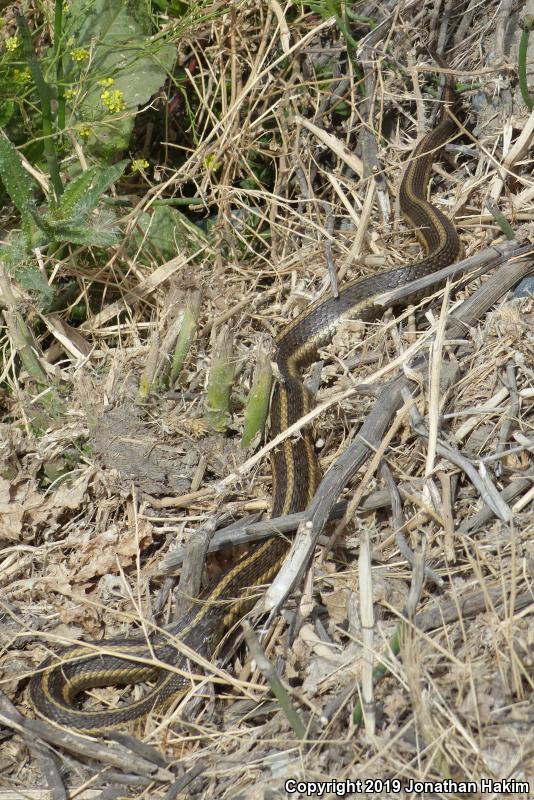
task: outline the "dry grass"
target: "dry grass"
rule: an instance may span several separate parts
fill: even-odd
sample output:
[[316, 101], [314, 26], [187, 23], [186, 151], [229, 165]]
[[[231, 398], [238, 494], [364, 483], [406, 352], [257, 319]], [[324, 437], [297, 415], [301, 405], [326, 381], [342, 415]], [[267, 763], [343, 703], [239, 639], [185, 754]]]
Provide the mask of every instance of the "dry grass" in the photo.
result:
[[[16, 369], [11, 341], [2, 333], [3, 377], [12, 393], [4, 398], [7, 421], [2, 425], [2, 600], [10, 609], [0, 627], [2, 689], [24, 712], [26, 679], [59, 640], [124, 635], [132, 620], [149, 616], [154, 589], [162, 584], [157, 567], [170, 545], [187, 540], [201, 524], [229, 502], [234, 513], [269, 508], [270, 474], [265, 459], [221, 496], [210, 489], [245, 459], [237, 445], [243, 422], [243, 398], [250, 384], [257, 343], [264, 334], [274, 335], [326, 282], [325, 242], [330, 242], [339, 276], [353, 277], [417, 258], [413, 233], [395, 215], [395, 194], [403, 164], [432, 105], [424, 102], [424, 43], [435, 42], [442, 29], [437, 3], [403, 3], [386, 24], [367, 65], [368, 84], [345, 58], [345, 41], [334, 21], [294, 6], [284, 12], [278, 2], [217, 5], [179, 43], [181, 63], [193, 65], [187, 91], [196, 98], [195, 147], [169, 146], [160, 181], [148, 186], [138, 205], [124, 220], [126, 236], [155, 199], [195, 193], [215, 220], [199, 259], [178, 251], [176, 259], [148, 266], [126, 256], [123, 246], [109, 254], [109, 260], [92, 264], [90, 253], [57, 267], [62, 277], [71, 272], [79, 285], [78, 299], [98, 296], [99, 306], [76, 334], [90, 347], [86, 357], [75, 358], [53, 332], [42, 339], [50, 361], [69, 387], [68, 411], [60, 424], [34, 435], [31, 387]], [[534, 631], [531, 605], [515, 610], [515, 597], [533, 595], [533, 486], [525, 488], [511, 503], [511, 523], [494, 518], [464, 536], [457, 529], [482, 506], [478, 491], [463, 473], [434, 451], [438, 437], [456, 448], [500, 491], [521, 476], [533, 478], [533, 300], [504, 300], [467, 337], [460, 354], [460, 377], [445, 397], [436, 382], [416, 399], [419, 410], [430, 421], [430, 445], [414, 435], [408, 413], [383, 455], [403, 496], [403, 533], [413, 548], [424, 535], [427, 561], [444, 580], [442, 590], [429, 583], [423, 589], [416, 613], [457, 603], [457, 620], [423, 631], [407, 630], [398, 660], [375, 690], [373, 714], [367, 725], [355, 729], [350, 716], [362, 681], [362, 630], [359, 612], [358, 547], [364, 533], [371, 550], [375, 658], [385, 653], [410, 591], [411, 568], [399, 552], [387, 507], [354, 516], [351, 528], [324, 560], [319, 555], [310, 578], [283, 617], [305, 616], [297, 638], [281, 618], [263, 642], [270, 660], [280, 668], [290, 697], [308, 728], [306, 744], [298, 741], [244, 649], [232, 655], [227, 686], [203, 703], [184, 702], [177, 711], [135, 732], [179, 765], [178, 774], [202, 765], [203, 773], [185, 791], [194, 797], [284, 797], [284, 780], [530, 778], [534, 789]], [[464, 93], [460, 116], [468, 131], [435, 169], [433, 193], [437, 206], [454, 216], [467, 254], [488, 245], [501, 233], [484, 203], [491, 195], [514, 226], [534, 220], [531, 161], [528, 149], [503, 174], [500, 165], [529, 117], [510, 84], [511, 70], [499, 70], [499, 2], [444, 4], [452, 10], [446, 52], [458, 81], [473, 87]], [[344, 325], [330, 348], [317, 401], [367, 381], [419, 339], [413, 313], [362, 329], [359, 324]], [[200, 329], [174, 398], [152, 397], [148, 409], [131, 411], [156, 331], [162, 339], [170, 317], [185, 306], [190, 289], [202, 289]], [[232, 332], [233, 359], [236, 361], [230, 436], [207, 435], [203, 426], [203, 397], [215, 333], [227, 322]], [[361, 395], [336, 403], [315, 424], [325, 470], [351, 441], [372, 400]], [[14, 792], [43, 784], [36, 764], [19, 738], [5, 739], [0, 757], [0, 784]], [[361, 133], [370, 126], [388, 193], [376, 194], [376, 182], [362, 176]], [[473, 284], [452, 298], [441, 291], [430, 321], [437, 327]], [[474, 617], [462, 614], [462, 602], [471, 592], [487, 592], [487, 603]], [[170, 465], [162, 486], [160, 473], [146, 476], [153, 447]], [[64, 763], [71, 785], [80, 785], [89, 774], [69, 760]], [[94, 437], [104, 413], [112, 409], [117, 419], [117, 444], [112, 427]], [[163, 797], [167, 787], [156, 784], [131, 790], [136, 797]], [[54, 470], [72, 456], [70, 481], [54, 483]], [[119, 448], [141, 442], [142, 450], [127, 451], [128, 467], [116, 470]], [[384, 5], [356, 3], [378, 21], [388, 18]], [[437, 339], [432, 362], [439, 367], [450, 347]], [[365, 495], [383, 487], [376, 469], [365, 481]], [[337, 114], [328, 110], [330, 92], [341, 91]], [[318, 140], [309, 123], [324, 129], [333, 139]], [[364, 104], [363, 87], [373, 83], [375, 94]], [[389, 220], [381, 214], [387, 197], [393, 209]], [[112, 704], [120, 690], [99, 691]], [[258, 162], [267, 170], [262, 183], [256, 179]], [[330, 74], [339, 67], [342, 84]]]

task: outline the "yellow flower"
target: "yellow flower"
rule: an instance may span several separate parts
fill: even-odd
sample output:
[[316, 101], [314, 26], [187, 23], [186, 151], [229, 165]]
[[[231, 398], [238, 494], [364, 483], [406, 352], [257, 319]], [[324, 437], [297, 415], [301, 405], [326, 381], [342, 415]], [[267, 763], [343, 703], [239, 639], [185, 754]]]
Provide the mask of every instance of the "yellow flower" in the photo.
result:
[[81, 62], [87, 60], [90, 54], [88, 50], [84, 48], [74, 48], [70, 54], [72, 59], [77, 62]]
[[118, 113], [126, 108], [126, 104], [122, 90], [113, 90], [111, 91], [106, 89], [101, 93], [100, 98], [104, 106], [113, 113]]
[[25, 84], [29, 82], [31, 78], [31, 73], [29, 67], [25, 67], [19, 68], [14, 69], [13, 74], [13, 78], [15, 82], [21, 84]]
[[140, 171], [149, 167], [149, 162], [145, 159], [133, 159], [131, 165], [131, 172], [132, 174]]
[[204, 166], [206, 170], [217, 171], [221, 166], [221, 162], [217, 162], [215, 159], [215, 155], [212, 153], [204, 158]]
[[85, 125], [80, 125], [78, 129], [79, 136], [83, 139], [87, 140], [91, 134], [91, 132], [92, 132], [90, 127]]
[[103, 87], [109, 87], [114, 84], [114, 80], [112, 77], [108, 77], [98, 81], [98, 84]]
[[20, 42], [19, 37], [15, 35], [10, 37], [6, 38], [5, 43], [5, 48], [7, 52], [12, 53], [16, 51]]

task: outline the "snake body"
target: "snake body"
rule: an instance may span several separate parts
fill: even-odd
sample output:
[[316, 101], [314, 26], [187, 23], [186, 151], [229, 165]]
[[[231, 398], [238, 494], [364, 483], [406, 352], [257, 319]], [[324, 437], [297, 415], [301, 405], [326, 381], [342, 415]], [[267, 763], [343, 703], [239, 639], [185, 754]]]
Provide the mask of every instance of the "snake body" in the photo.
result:
[[[255, 547], [210, 586], [181, 620], [148, 638], [119, 638], [77, 645], [63, 649], [59, 659], [51, 657], [42, 664], [30, 681], [30, 697], [35, 710], [40, 716], [76, 731], [96, 735], [124, 725], [161, 709], [191, 687], [187, 659], [177, 649], [175, 637], [208, 660], [223, 636], [253, 605], [258, 595], [257, 587], [271, 582], [285, 558], [288, 546], [284, 537], [274, 537]], [[273, 393], [270, 415], [271, 433], [276, 436], [310, 410], [313, 401], [301, 378], [302, 369], [316, 360], [318, 348], [328, 343], [339, 320], [346, 315], [368, 322], [381, 317], [383, 308], [374, 301], [377, 296], [434, 272], [454, 262], [460, 255], [461, 247], [454, 225], [426, 198], [432, 165], [437, 153], [454, 131], [454, 125], [445, 109], [454, 101], [452, 79], [446, 75], [441, 107], [436, 124], [415, 147], [400, 185], [399, 196], [401, 210], [416, 231], [426, 251], [422, 260], [380, 274], [352, 281], [343, 287], [338, 296], [319, 299], [286, 325], [277, 339], [277, 362], [279, 378]], [[312, 499], [321, 476], [310, 432], [304, 429], [298, 439], [288, 437], [272, 454], [273, 498], [271, 515], [275, 517], [304, 509]], [[153, 687], [140, 699], [109, 710], [84, 710], [76, 706], [76, 698], [87, 688], [138, 683], [155, 680]], [[420, 294], [402, 298], [398, 305], [419, 301]]]

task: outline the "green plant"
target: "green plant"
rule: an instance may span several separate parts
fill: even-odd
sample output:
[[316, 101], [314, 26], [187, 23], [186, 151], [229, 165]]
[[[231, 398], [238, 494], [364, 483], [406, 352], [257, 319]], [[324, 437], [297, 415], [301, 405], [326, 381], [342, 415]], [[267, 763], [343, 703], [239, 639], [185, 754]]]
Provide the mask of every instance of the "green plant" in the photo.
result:
[[25, 18], [19, 10], [15, 8], [14, 12], [21, 37], [24, 56], [37, 90], [41, 106], [43, 143], [44, 150], [56, 199], [60, 197], [63, 191], [59, 169], [58, 154], [53, 139], [54, 134], [51, 104], [51, 88], [45, 80], [38, 60], [34, 51], [30, 31]]
[[61, 197], [44, 210], [38, 208], [35, 198], [35, 182], [24, 170], [20, 156], [3, 131], [0, 135], [0, 177], [7, 192], [20, 214], [22, 230], [0, 246], [0, 257], [23, 286], [43, 296], [42, 300], [49, 299], [50, 291], [40, 272], [32, 266], [34, 247], [44, 247], [59, 242], [103, 246], [114, 244], [117, 240], [117, 233], [111, 229], [103, 229], [92, 216], [102, 195], [110, 188], [123, 173], [128, 163], [124, 160], [110, 167], [103, 168], [92, 166], [71, 181], [64, 189]]
[[526, 14], [522, 22], [522, 31], [518, 53], [518, 73], [519, 85], [522, 97], [530, 112], [534, 106], [534, 101], [529, 91], [527, 76], [527, 70], [526, 66], [528, 45], [530, 33], [534, 25], [534, 16]]
[[351, 35], [349, 29], [346, 18], [349, 15], [346, 3], [341, 0], [312, 0], [306, 4], [310, 7], [312, 12], [319, 14], [323, 19], [327, 19], [331, 17], [335, 18], [337, 26], [344, 37], [349, 47], [357, 47], [357, 43]]
[[[37, 51], [26, 18], [18, 9], [14, 10], [18, 33], [5, 41], [0, 62], [0, 126], [0, 181], [20, 215], [21, 229], [0, 246], [0, 256], [11, 275], [45, 305], [51, 301], [51, 290], [42, 271], [35, 267], [33, 249], [63, 243], [106, 246], [116, 243], [115, 216], [110, 210], [96, 212], [98, 201], [123, 173], [127, 162], [112, 163], [127, 148], [137, 110], [164, 81], [175, 58], [173, 46], [151, 36], [150, 19], [140, 5], [119, 0], [75, 0], [67, 5], [63, 0], [55, 0], [51, 47]], [[94, 165], [67, 181], [67, 133], [78, 135], [83, 141], [85, 157], [99, 159], [101, 166]], [[27, 162], [43, 169], [43, 155], [52, 188], [45, 206], [38, 205], [40, 189], [25, 169], [15, 145], [24, 152]], [[73, 176], [73, 167], [69, 164], [68, 173]]]
[[86, 151], [108, 161], [112, 160], [128, 146], [138, 109], [158, 90], [169, 75], [176, 57], [174, 46], [151, 35], [149, 20], [145, 17], [142, 25], [140, 15], [132, 16], [123, 0], [73, 0], [64, 24], [64, 36], [68, 47], [63, 61], [66, 107], [66, 126], [75, 129], [84, 142]]

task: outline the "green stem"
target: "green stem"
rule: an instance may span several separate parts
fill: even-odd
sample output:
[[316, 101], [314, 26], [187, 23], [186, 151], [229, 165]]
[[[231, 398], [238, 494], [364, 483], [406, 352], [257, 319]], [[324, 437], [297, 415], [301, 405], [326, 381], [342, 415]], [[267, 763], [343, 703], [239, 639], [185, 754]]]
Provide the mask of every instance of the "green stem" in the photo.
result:
[[247, 620], [242, 620], [242, 626], [246, 641], [252, 656], [256, 662], [258, 668], [262, 673], [268, 682], [270, 686], [297, 738], [304, 742], [306, 736], [306, 728], [291, 700], [288, 693], [275, 669], [267, 657], [260, 644], [251, 625]]
[[[387, 675], [389, 671], [389, 668], [385, 662], [380, 662], [373, 671], [373, 682], [375, 685]], [[391, 654], [397, 656], [400, 651], [400, 627], [398, 627], [389, 644]], [[353, 712], [353, 723], [356, 725], [360, 725], [363, 720], [363, 709], [361, 704], [359, 701], [355, 706]]]
[[518, 70], [519, 86], [523, 100], [530, 111], [534, 108], [534, 100], [530, 94], [528, 86], [526, 69], [527, 53], [530, 32], [534, 26], [534, 16], [530, 15], [526, 15], [523, 20], [523, 28], [520, 40], [518, 52]]
[[511, 225], [504, 215], [499, 209], [495, 201], [491, 200], [486, 201], [486, 206], [496, 221], [502, 232], [509, 241], [515, 239], [515, 233]]
[[205, 409], [205, 417], [212, 430], [223, 433], [227, 428], [230, 417], [230, 394], [235, 372], [233, 360], [232, 342], [227, 326], [221, 326], [214, 343], [206, 396]]
[[196, 333], [201, 301], [201, 293], [198, 291], [191, 291], [186, 302], [181, 328], [175, 345], [169, 381], [170, 386], [173, 388], [179, 377], [185, 361], [188, 355]]
[[336, 23], [344, 37], [349, 48], [357, 48], [358, 44], [351, 35], [345, 19], [345, 7], [339, 14], [339, 10], [336, 6], [336, 3], [331, 0], [326, 0], [326, 7], [329, 14], [335, 17]]
[[58, 103], [57, 112], [57, 126], [59, 130], [64, 130], [65, 126], [65, 111], [64, 80], [63, 57], [61, 45], [62, 45], [63, 0], [55, 0], [54, 35], [54, 57], [56, 65], [56, 77], [57, 99]]
[[154, 200], [152, 204], [153, 207], [160, 206], [180, 206], [197, 205], [201, 205], [205, 204], [205, 199], [198, 197], [176, 197], [174, 198], [166, 198], [162, 199]]
[[252, 387], [246, 403], [243, 433], [241, 443], [241, 448], [248, 448], [259, 434], [263, 432], [269, 409], [270, 394], [272, 379], [272, 373], [270, 357], [270, 349], [266, 347], [264, 342], [259, 342], [257, 360], [254, 373]]
[[63, 188], [60, 176], [58, 160], [53, 138], [53, 132], [50, 89], [43, 76], [41, 68], [34, 51], [30, 30], [25, 18], [18, 9], [14, 9], [17, 24], [21, 37], [24, 56], [34, 80], [41, 103], [44, 150], [56, 201], [60, 198], [63, 192]]
[[62, 413], [62, 405], [38, 358], [36, 343], [23, 315], [19, 309], [11, 285], [10, 278], [4, 266], [0, 263], [0, 289], [5, 306], [3, 313], [12, 342], [13, 349], [17, 352], [21, 362], [29, 376], [39, 388], [41, 395], [40, 401], [41, 405], [52, 411], [54, 415]]

